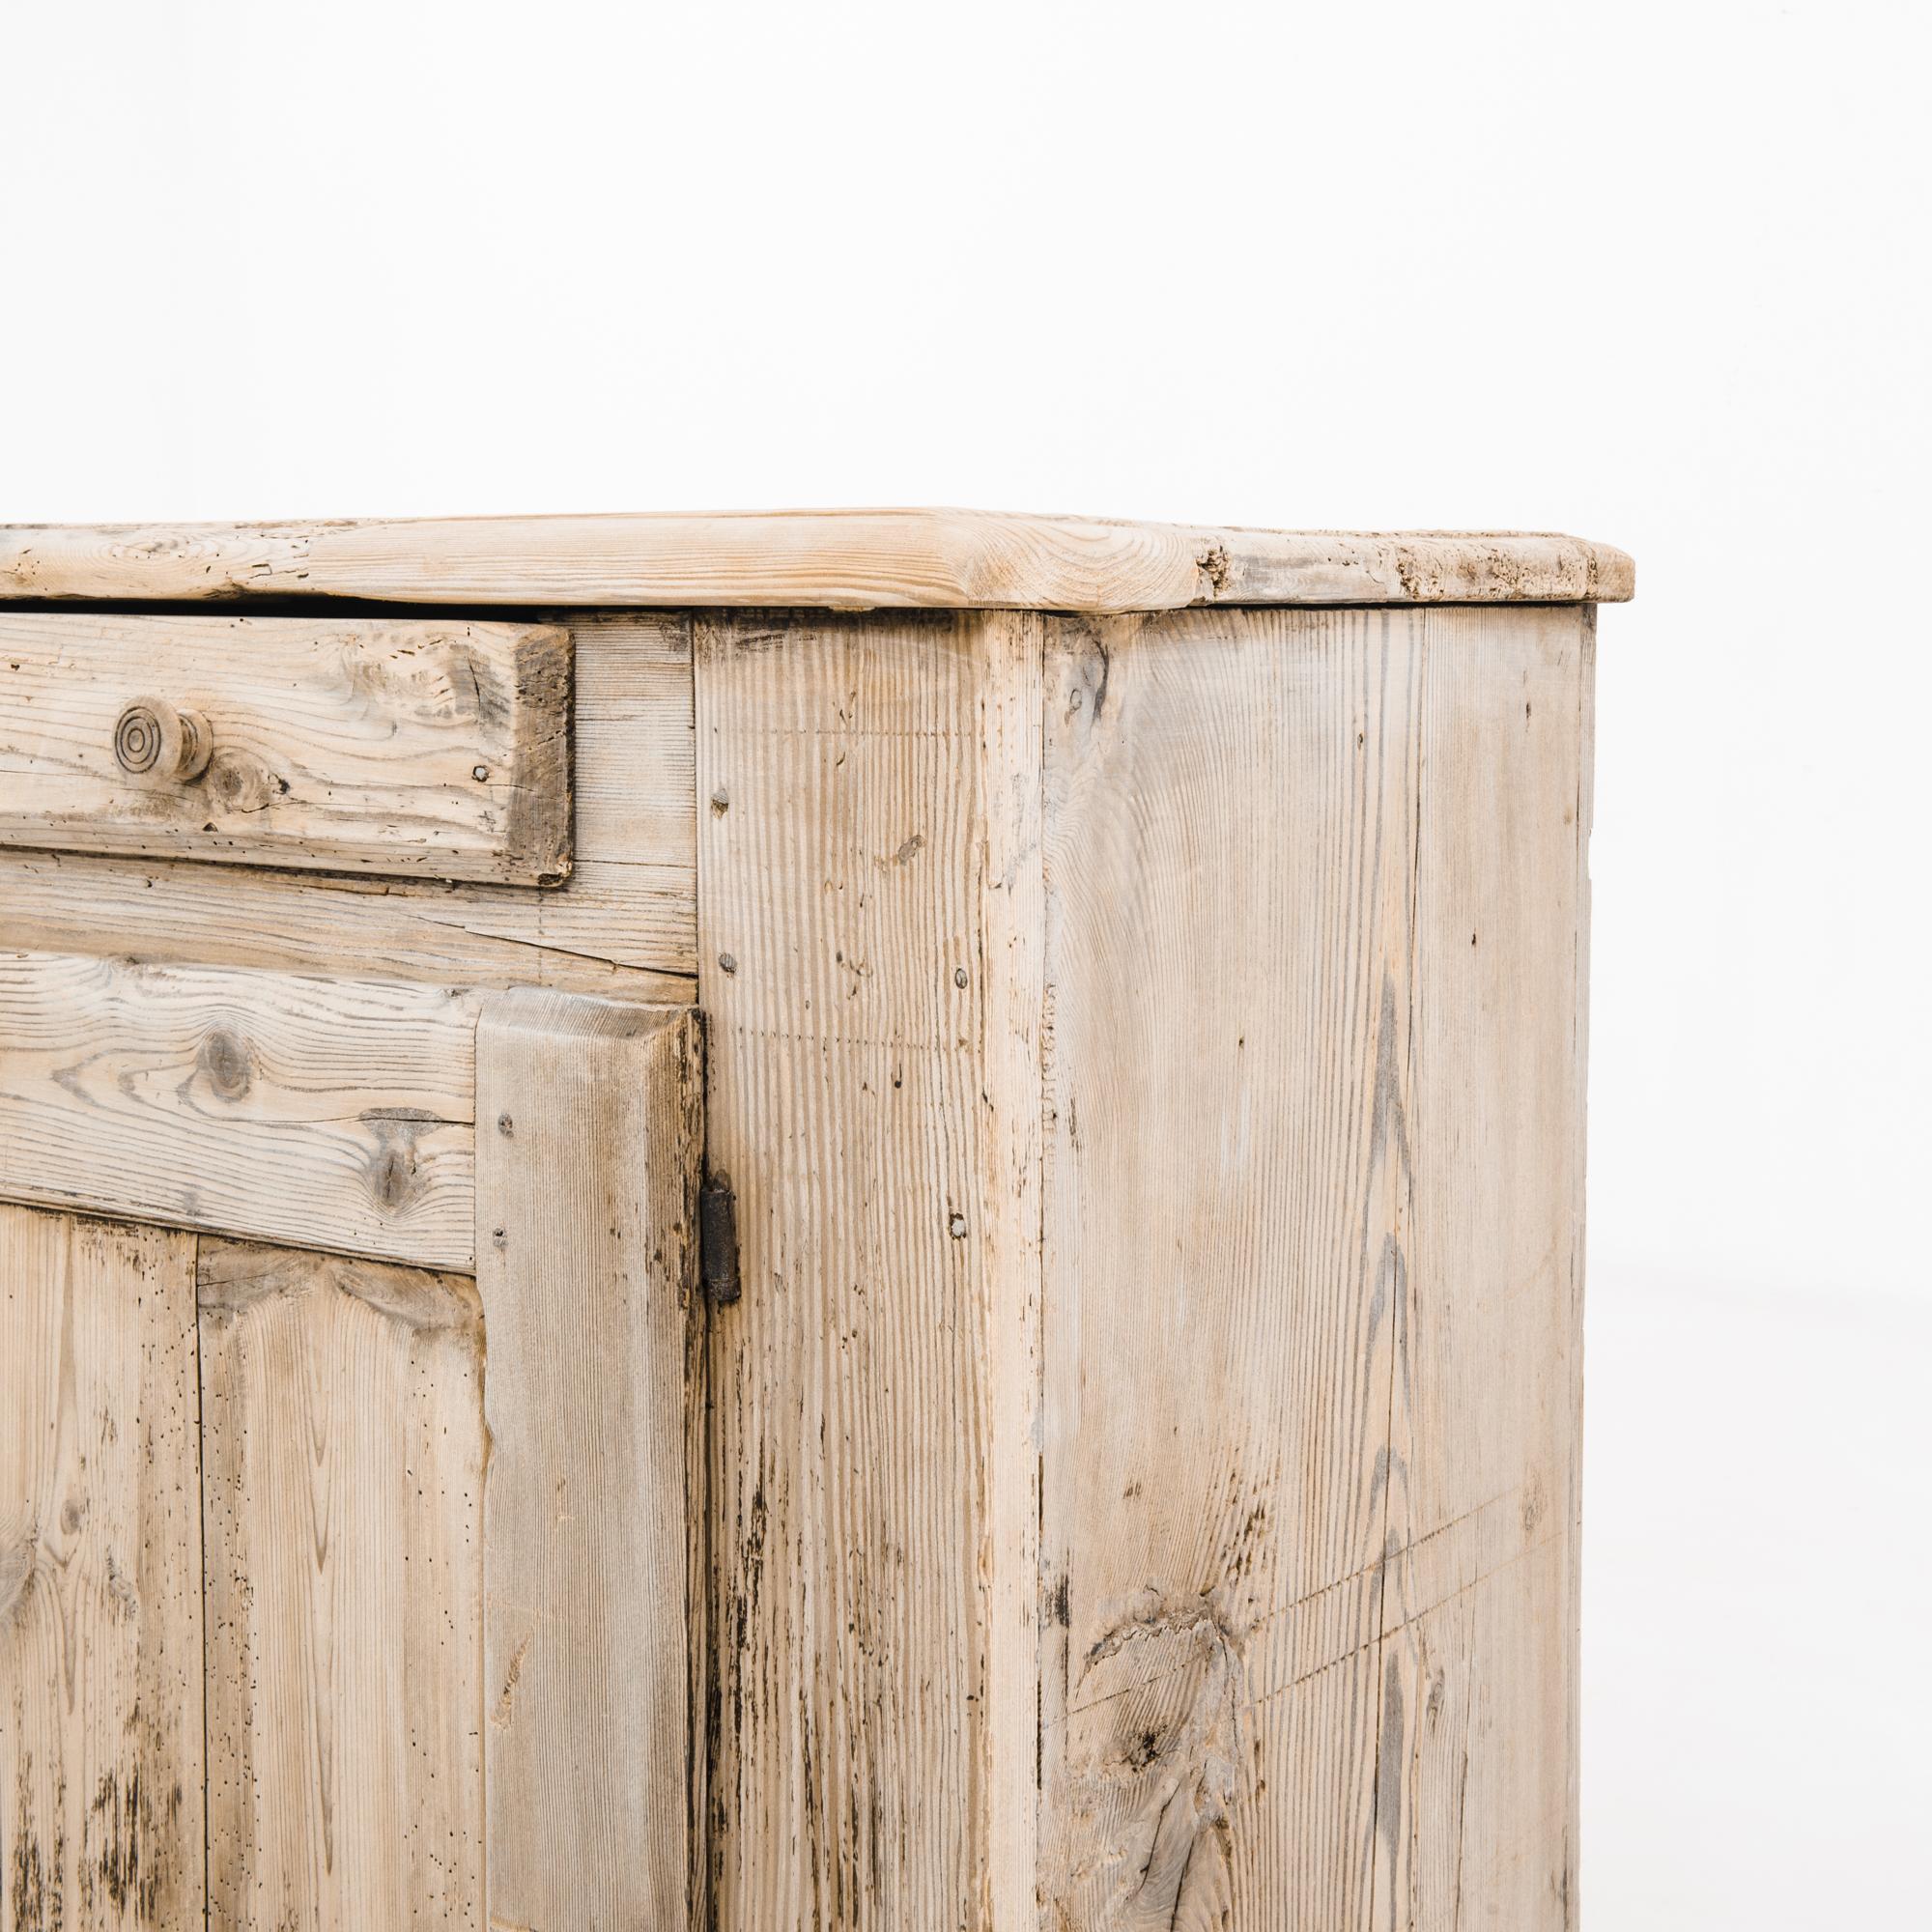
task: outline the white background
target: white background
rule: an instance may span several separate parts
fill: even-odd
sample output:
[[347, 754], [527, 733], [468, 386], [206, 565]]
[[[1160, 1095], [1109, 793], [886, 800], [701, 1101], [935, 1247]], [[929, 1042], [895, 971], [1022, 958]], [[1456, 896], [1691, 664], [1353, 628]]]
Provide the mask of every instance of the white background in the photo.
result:
[[1639, 602], [1602, 612], [1595, 887], [1584, 1896], [1596, 1930], [1923, 1924], [1929, 1541], [1921, 1414], [1932, 1318], [1925, 1246], [1928, 389], [1926, 33], [1919, 9], [1864, 4], [1610, 6], [733, 5], [11, 0], [0, 38], [0, 519], [34, 521], [943, 502], [1291, 526], [1555, 527], [1623, 545], [1639, 559]]

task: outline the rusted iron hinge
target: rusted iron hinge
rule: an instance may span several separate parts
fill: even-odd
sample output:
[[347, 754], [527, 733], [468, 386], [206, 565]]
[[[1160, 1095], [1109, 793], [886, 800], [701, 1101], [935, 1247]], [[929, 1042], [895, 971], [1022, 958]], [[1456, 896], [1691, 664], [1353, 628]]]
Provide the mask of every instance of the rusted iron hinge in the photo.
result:
[[721, 1171], [706, 1174], [698, 1198], [698, 1229], [701, 1276], [706, 1296], [715, 1306], [735, 1303], [741, 1296], [735, 1195], [728, 1175]]

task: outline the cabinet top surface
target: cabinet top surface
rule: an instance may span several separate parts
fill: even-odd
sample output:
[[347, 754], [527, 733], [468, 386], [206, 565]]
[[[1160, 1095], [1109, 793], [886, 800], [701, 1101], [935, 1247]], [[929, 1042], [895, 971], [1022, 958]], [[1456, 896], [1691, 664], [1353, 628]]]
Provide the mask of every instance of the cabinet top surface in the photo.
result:
[[327, 597], [471, 605], [1025, 609], [1107, 612], [1233, 605], [1617, 602], [1634, 595], [1633, 560], [1612, 548], [1556, 533], [1280, 531], [937, 509], [844, 510], [115, 526], [0, 526], [0, 600], [216, 601], [267, 597]]

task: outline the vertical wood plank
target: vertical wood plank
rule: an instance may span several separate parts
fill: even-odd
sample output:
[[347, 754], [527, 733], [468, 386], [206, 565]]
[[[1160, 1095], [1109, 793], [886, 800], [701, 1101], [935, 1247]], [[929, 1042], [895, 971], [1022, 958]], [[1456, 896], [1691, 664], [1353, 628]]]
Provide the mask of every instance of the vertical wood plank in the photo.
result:
[[695, 1199], [701, 1144], [701, 1078], [692, 1015], [527, 989], [491, 1000], [477, 1028], [478, 1277], [488, 1339], [483, 1734], [487, 1802], [487, 1909], [493, 1928], [680, 1928], [697, 1920], [703, 1875], [688, 1812], [698, 1719], [691, 1707], [688, 1431], [702, 1426], [702, 1386], [694, 1387]]
[[201, 1560], [191, 1236], [0, 1205], [0, 1925], [8, 1932], [81, 1932], [136, 1926], [171, 1932], [202, 1920], [203, 1837]]
[[1387, 1833], [1397, 1922], [1451, 1926], [1457, 1907], [1519, 1926], [1575, 1925], [1575, 1693], [1581, 1321], [1586, 887], [1593, 612], [1428, 612], [1423, 618], [1426, 807], [1420, 828], [1415, 920], [1417, 1072], [1410, 1122], [1419, 1157], [1407, 1321], [1412, 1361], [1391, 1443], [1391, 1479], [1408, 1528], [1392, 1546], [1383, 1605], [1383, 1734], [1408, 1792], [1387, 1777], [1393, 1799], [1440, 1804], [1436, 1830], [1399, 1811]]
[[985, 1463], [983, 1519], [975, 1553], [984, 1619], [986, 1858], [978, 1923], [1028, 1932], [1037, 1923], [1039, 1725], [1042, 1636], [1040, 1585], [1042, 1056], [1046, 1037], [1043, 853], [1041, 840], [1045, 619], [1032, 613], [976, 618], [975, 786], [981, 803], [968, 854], [980, 847], [976, 1000], [969, 1037], [983, 1072], [975, 1115], [978, 1215], [974, 1299], [980, 1321], [979, 1439]]
[[947, 615], [725, 617], [696, 626], [701, 1000], [711, 1019], [710, 1156], [738, 1186], [745, 1296], [713, 1325], [715, 1611], [720, 1674], [711, 1815], [720, 1925], [1032, 1927], [1037, 1662], [1039, 852], [1040, 618]]
[[207, 1577], [210, 1894], [213, 1920], [240, 1932], [302, 1932], [343, 1926], [475, 1926], [481, 1907], [482, 1331], [475, 1285], [466, 1278], [356, 1260], [205, 1239], [199, 1264]]
[[1587, 1150], [1590, 994], [1590, 941], [1593, 912], [1590, 845], [1594, 821], [1597, 639], [1598, 613], [1594, 604], [1577, 614], [1580, 699], [1577, 722], [1577, 814], [1575, 852], [1576, 938], [1573, 1005], [1575, 1048], [1571, 1069], [1573, 1146], [1569, 1178], [1571, 1190], [1570, 1303], [1567, 1331], [1569, 1388], [1568, 1483], [1563, 1501], [1568, 1548], [1569, 1654], [1567, 1659], [1569, 1748], [1567, 1814], [1569, 1917], [1577, 1919], [1580, 1886], [1581, 1602], [1585, 1298], [1587, 1241]]
[[1049, 681], [1046, 861], [1052, 1034], [1048, 1069], [1045, 1572], [1063, 1649], [1043, 1687], [1045, 1895], [1069, 1929], [1154, 1924], [1336, 1928], [1367, 1924], [1375, 1813], [1378, 1563], [1384, 1542], [1393, 1314], [1409, 1151], [1403, 1123], [1416, 771], [1414, 669], [1382, 612], [1174, 625], [1131, 619], [1059, 627]]
[[1048, 1004], [1043, 1575], [1061, 1647], [1043, 1681], [1041, 1898], [1056, 1929], [1226, 1925], [1232, 1932], [1567, 1922], [1577, 1228], [1580, 647], [1576, 611], [1199, 612], [1057, 625], [1050, 642], [1045, 830]]

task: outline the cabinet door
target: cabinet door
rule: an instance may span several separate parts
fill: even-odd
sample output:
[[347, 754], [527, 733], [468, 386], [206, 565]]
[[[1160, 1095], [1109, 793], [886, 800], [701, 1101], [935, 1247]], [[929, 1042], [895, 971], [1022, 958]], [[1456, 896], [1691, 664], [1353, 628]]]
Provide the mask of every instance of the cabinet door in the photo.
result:
[[263, 1927], [685, 1924], [696, 1872], [690, 1847], [688, 1548], [701, 1526], [686, 1496], [701, 1408], [691, 1392], [699, 1073], [690, 1013], [531, 989], [497, 993], [20, 953], [0, 958], [0, 1928], [191, 1925]]

